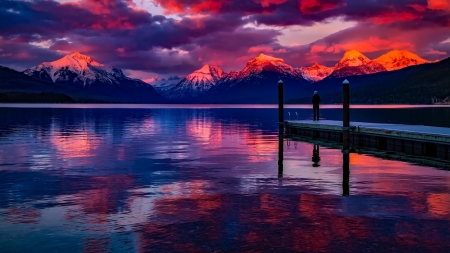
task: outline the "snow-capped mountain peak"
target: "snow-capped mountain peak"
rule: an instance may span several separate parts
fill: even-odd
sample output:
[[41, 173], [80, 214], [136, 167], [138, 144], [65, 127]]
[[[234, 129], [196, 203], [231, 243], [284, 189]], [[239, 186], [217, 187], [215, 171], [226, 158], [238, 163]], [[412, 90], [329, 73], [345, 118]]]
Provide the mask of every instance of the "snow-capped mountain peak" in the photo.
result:
[[268, 72], [277, 73], [281, 76], [285, 75], [292, 76], [292, 75], [298, 77], [303, 78], [299, 70], [294, 68], [291, 66], [285, 63], [283, 59], [270, 56], [264, 54], [260, 54], [259, 56], [248, 62], [245, 68], [241, 71], [232, 74], [230, 73], [228, 77], [230, 79], [244, 79], [252, 75], [258, 75], [264, 72]]
[[164, 96], [171, 99], [177, 99], [189, 97], [194, 98], [204, 93], [216, 85], [219, 80], [226, 75], [220, 67], [212, 66], [206, 64], [201, 68], [195, 71], [187, 76], [181, 81], [169, 89], [160, 94]]
[[284, 64], [284, 60], [283, 59], [270, 56], [266, 55], [261, 53], [259, 56], [254, 59], [254, 61], [263, 62], [283, 62]]
[[218, 67], [214, 66], [211, 66], [207, 64], [200, 69], [195, 71], [191, 74], [186, 77], [187, 80], [191, 82], [198, 82], [196, 81], [203, 82], [215, 82], [221, 78], [224, 74], [223, 70]]
[[320, 65], [317, 63], [316, 63], [310, 68], [313, 69], [318, 69], [316, 70], [323, 68], [321, 67], [325, 67], [325, 66]]
[[321, 80], [325, 78], [331, 74], [335, 68], [331, 67], [327, 67], [316, 63], [311, 67], [304, 67], [300, 68], [300, 72], [301, 71], [303, 76], [306, 80], [316, 82]]
[[371, 74], [386, 71], [386, 68], [381, 64], [377, 62], [371, 60], [366, 56], [359, 52], [355, 50], [348, 50], [344, 55], [340, 61], [336, 64], [333, 72], [331, 75], [335, 77], [343, 77], [357, 75]]
[[117, 83], [119, 82], [115, 78], [126, 78], [120, 69], [115, 68], [111, 66], [105, 65], [95, 61], [89, 56], [76, 52], [77, 53], [70, 54], [52, 62], [45, 62], [29, 69], [25, 70], [24, 73], [28, 75], [50, 80], [55, 83], [60, 82], [71, 82], [80, 83], [84, 85], [92, 83], [101, 80], [102, 82]]
[[87, 61], [86, 62], [91, 64], [95, 61], [92, 58], [86, 55], [84, 55], [78, 52], [76, 52], [72, 54], [65, 56], [67, 57], [83, 61]]
[[374, 61], [379, 63], [385, 67], [388, 71], [391, 71], [401, 69], [409, 66], [427, 63], [431, 62], [429, 61], [424, 59], [415, 54], [405, 50], [393, 50], [381, 56], [374, 60]]
[[59, 86], [70, 86], [72, 90], [79, 90], [99, 100], [130, 102], [143, 102], [147, 103], [165, 101], [156, 91], [152, 86], [140, 80], [126, 77], [120, 69], [105, 65], [95, 61], [89, 56], [77, 52], [65, 56], [57, 60], [50, 62], [45, 62], [24, 71], [26, 75], [52, 82]]
[[370, 59], [358, 51], [356, 50], [348, 50], [344, 55], [341, 60], [337, 63], [336, 67], [337, 69], [345, 67], [349, 67], [360, 66], [366, 64], [371, 61]]

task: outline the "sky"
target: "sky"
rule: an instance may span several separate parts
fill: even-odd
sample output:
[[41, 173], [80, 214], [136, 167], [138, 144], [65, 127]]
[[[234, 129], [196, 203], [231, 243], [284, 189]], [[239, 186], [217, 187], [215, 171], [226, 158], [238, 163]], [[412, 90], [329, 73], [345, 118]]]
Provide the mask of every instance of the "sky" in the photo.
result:
[[0, 0], [0, 65], [7, 66], [21, 71], [44, 62], [53, 61], [73, 52], [79, 52], [90, 56], [96, 61], [123, 69], [130, 77], [146, 79], [158, 76], [165, 77], [176, 75], [184, 76], [207, 64], [219, 66], [225, 71], [240, 70], [252, 59], [262, 53], [281, 58], [294, 67], [308, 66], [317, 63], [333, 67], [347, 50], [354, 49], [373, 59], [393, 49], [409, 50], [428, 60], [438, 60], [450, 57], [450, 0], [78, 0]]

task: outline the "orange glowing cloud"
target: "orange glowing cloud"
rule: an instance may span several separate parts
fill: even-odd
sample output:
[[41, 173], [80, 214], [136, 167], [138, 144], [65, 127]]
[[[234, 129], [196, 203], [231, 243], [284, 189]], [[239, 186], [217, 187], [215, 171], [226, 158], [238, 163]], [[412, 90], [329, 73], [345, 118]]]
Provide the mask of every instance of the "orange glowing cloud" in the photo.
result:
[[155, 2], [165, 9], [165, 13], [169, 14], [174, 13], [190, 13], [213, 12], [218, 12], [222, 8], [224, 4], [222, 0], [206, 0], [188, 4], [181, 2], [178, 0], [156, 0]]
[[305, 14], [312, 14], [332, 9], [337, 8], [339, 5], [335, 2], [321, 3], [320, 0], [299, 0], [300, 6], [300, 11]]
[[258, 53], [285, 53], [288, 51], [285, 49], [274, 50], [272, 47], [268, 46], [254, 46], [249, 48], [248, 53], [253, 53], [251, 54]]
[[434, 10], [443, 10], [450, 11], [450, 1], [448, 0], [428, 0], [428, 8]]
[[394, 49], [415, 50], [415, 45], [410, 42], [392, 41], [385, 39], [381, 39], [377, 37], [370, 37], [369, 39], [364, 41], [351, 42], [344, 44], [340, 43], [342, 44], [324, 45], [325, 44], [312, 45], [310, 51], [311, 54], [324, 53], [341, 53], [353, 49], [362, 52], [374, 52], [387, 49]]

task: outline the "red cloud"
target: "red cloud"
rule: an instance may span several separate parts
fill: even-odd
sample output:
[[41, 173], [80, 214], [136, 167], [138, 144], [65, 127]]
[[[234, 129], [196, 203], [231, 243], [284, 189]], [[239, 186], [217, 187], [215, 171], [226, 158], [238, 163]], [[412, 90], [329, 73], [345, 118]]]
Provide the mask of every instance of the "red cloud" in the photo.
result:
[[334, 0], [299, 0], [300, 6], [300, 11], [305, 14], [312, 14], [332, 9], [339, 7], [340, 1]]
[[155, 2], [165, 9], [167, 13], [189, 13], [212, 12], [218, 12], [224, 5], [224, 1], [220, 0], [194, 0], [187, 3], [183, 1], [177, 0], [155, 0]]
[[422, 15], [416, 13], [412, 13], [404, 12], [402, 13], [385, 13], [378, 16], [372, 19], [375, 24], [388, 24], [400, 21], [404, 21], [413, 20], [423, 17]]
[[426, 10], [427, 6], [425, 6], [417, 4], [410, 4], [412, 5], [407, 5], [410, 7], [419, 12], [424, 12]]
[[[309, 57], [318, 56], [315, 60], [323, 64], [334, 64], [344, 50], [356, 49], [365, 53], [376, 55], [381, 51], [395, 48], [413, 50], [419, 53], [440, 56], [450, 52], [450, 43], [440, 43], [450, 36], [449, 22], [450, 17], [448, 1], [430, 0], [404, 0], [400, 1], [378, 0], [365, 1], [359, 0], [153, 0], [168, 11], [182, 14], [173, 18], [150, 14], [140, 9], [134, 3], [142, 0], [81, 0], [62, 4], [55, 1], [30, 1], [0, 0], [0, 13], [4, 22], [0, 22], [0, 45], [3, 50], [1, 57], [3, 63], [28, 67], [50, 59], [57, 59], [61, 51], [79, 51], [89, 54], [100, 61], [126, 69], [145, 70], [157, 73], [185, 74], [197, 68], [204, 63], [215, 63], [226, 69], [234, 69], [243, 67], [240, 58], [248, 60], [258, 53], [267, 53], [285, 59], [287, 63], [297, 66], [305, 64]], [[330, 35], [312, 45], [283, 46], [283, 39], [278, 36], [288, 30], [281, 30], [292, 25], [307, 26], [326, 21], [340, 16], [344, 21], [356, 21], [356, 25], [346, 31], [332, 30]], [[259, 24], [272, 26], [272, 29], [250, 28], [245, 28], [247, 24]], [[23, 55], [15, 56], [25, 58], [19, 61], [11, 56], [26, 51], [35, 58], [27, 59]], [[48, 41], [50, 48], [41, 48], [28, 43]], [[203, 15], [184, 15], [199, 12]], [[430, 47], [435, 51], [427, 51]]]
[[272, 4], [276, 4], [278, 5], [284, 3], [289, 0], [254, 0], [255, 2], [260, 3], [262, 7], [268, 7]]
[[237, 0], [154, 0], [155, 3], [159, 5], [165, 9], [166, 13], [197, 13], [208, 12], [215, 13], [220, 11], [224, 9], [224, 7], [231, 6], [234, 11], [252, 12], [258, 10], [259, 10], [263, 13], [263, 9], [255, 7], [258, 6], [266, 8], [272, 5], [280, 5], [289, 1], [297, 1], [295, 0], [255, 0], [251, 1], [249, 0], [245, 1]]

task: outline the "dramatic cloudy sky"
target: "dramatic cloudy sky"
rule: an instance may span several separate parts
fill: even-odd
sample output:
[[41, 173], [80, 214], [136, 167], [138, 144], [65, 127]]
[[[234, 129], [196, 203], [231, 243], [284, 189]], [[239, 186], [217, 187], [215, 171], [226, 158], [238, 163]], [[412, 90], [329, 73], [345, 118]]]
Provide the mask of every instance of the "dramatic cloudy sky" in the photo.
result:
[[262, 53], [282, 58], [295, 67], [306, 66], [316, 62], [331, 66], [337, 62], [346, 50], [357, 49], [372, 59], [392, 49], [406, 49], [418, 54], [424, 58], [434, 60], [450, 57], [450, 0], [78, 0], [0, 0], [0, 64], [22, 70], [45, 61], [53, 61], [66, 54], [77, 51], [89, 55], [97, 61], [124, 69], [131, 77], [148, 78], [156, 76], [185, 75], [206, 64], [218, 65], [226, 71], [242, 69], [247, 61]]

